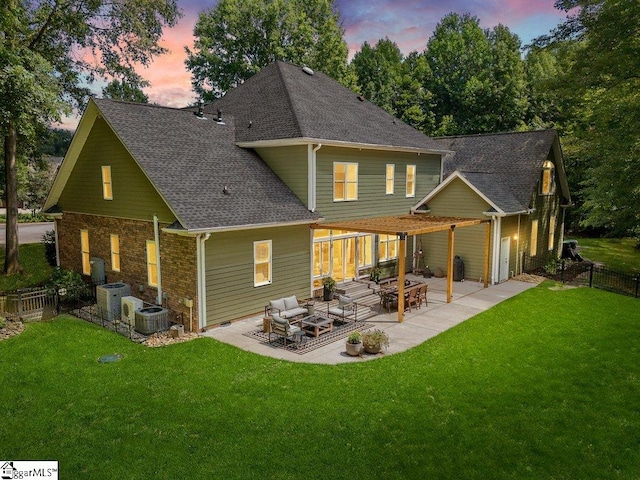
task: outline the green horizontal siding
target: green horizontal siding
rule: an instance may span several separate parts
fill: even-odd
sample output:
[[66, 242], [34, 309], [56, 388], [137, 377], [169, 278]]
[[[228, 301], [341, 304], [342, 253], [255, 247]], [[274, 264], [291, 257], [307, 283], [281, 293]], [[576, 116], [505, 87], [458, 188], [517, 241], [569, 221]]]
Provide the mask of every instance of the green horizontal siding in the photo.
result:
[[[427, 205], [432, 215], [487, 219], [483, 212], [490, 209], [490, 205], [460, 179], [455, 179], [445, 186]], [[454, 255], [459, 255], [464, 261], [466, 278], [479, 280], [483, 276], [484, 268], [486, 226], [480, 225], [455, 229], [454, 238]], [[425, 262], [433, 272], [439, 267], [446, 275], [448, 250], [448, 232], [444, 231], [422, 236], [423, 249], [425, 254]]]
[[[323, 147], [317, 153], [317, 208], [326, 220], [342, 220], [404, 214], [409, 213], [410, 208], [431, 191], [439, 183], [440, 167], [440, 156], [434, 155], [352, 149], [329, 147]], [[358, 163], [358, 201], [333, 202], [333, 162]], [[406, 165], [416, 165], [416, 192], [415, 197], [406, 198]], [[386, 195], [386, 164], [395, 164], [394, 195]]]
[[306, 205], [308, 205], [308, 160], [307, 145], [299, 146], [267, 148], [256, 149], [256, 151], [273, 171], [283, 180], [300, 200]]
[[[130, 219], [150, 220], [155, 213], [163, 223], [171, 223], [176, 219], [166, 204], [114, 133], [102, 118], [97, 118], [82, 149], [58, 202], [63, 211], [107, 216]], [[113, 200], [104, 200], [103, 195], [101, 166], [111, 166]]]
[[[206, 285], [207, 325], [214, 325], [262, 312], [270, 300], [296, 294], [300, 298], [306, 298], [310, 296], [311, 269], [310, 264], [310, 231], [308, 226], [295, 226], [220, 233], [212, 235], [206, 244]], [[272, 284], [258, 287], [253, 287], [253, 241], [272, 240]]]

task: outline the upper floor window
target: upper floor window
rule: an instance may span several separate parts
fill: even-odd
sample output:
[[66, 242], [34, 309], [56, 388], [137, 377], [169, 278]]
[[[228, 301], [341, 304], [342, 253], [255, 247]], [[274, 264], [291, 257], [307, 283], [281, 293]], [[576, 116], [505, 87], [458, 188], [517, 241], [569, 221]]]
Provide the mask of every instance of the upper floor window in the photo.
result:
[[104, 200], [112, 200], [113, 198], [112, 188], [111, 167], [109, 166], [102, 166], [102, 174], [103, 196]]
[[530, 250], [530, 256], [535, 256], [537, 251], [538, 229], [538, 220], [536, 219], [531, 221], [531, 227]]
[[254, 287], [267, 285], [272, 283], [272, 240], [266, 240], [264, 241], [258, 241], [254, 242]]
[[555, 240], [556, 216], [554, 215], [553, 215], [551, 215], [549, 221], [549, 225], [548, 246], [548, 250], [553, 250], [555, 245], [554, 246]]
[[541, 184], [540, 193], [544, 195], [552, 194], [554, 189], [554, 164], [550, 161], [545, 161], [543, 165]]
[[395, 165], [393, 164], [387, 164], [386, 167], [386, 178], [385, 176], [386, 184], [386, 194], [394, 194], [394, 185], [395, 169]]
[[397, 258], [398, 256], [399, 244], [399, 240], [397, 236], [393, 235], [387, 235], [381, 234], [379, 237], [379, 261], [385, 261]]
[[416, 165], [407, 165], [406, 170], [406, 197], [415, 197], [416, 179]]
[[113, 271], [120, 272], [120, 263], [119, 240], [119, 235], [115, 234], [110, 235], [111, 259], [111, 267]]
[[157, 249], [156, 244], [154, 240], [147, 240], [146, 243], [147, 263], [148, 281], [148, 285], [154, 287], [158, 287], [158, 270]]
[[352, 201], [358, 199], [358, 163], [348, 163], [334, 162], [334, 201]]
[[82, 271], [84, 275], [90, 275], [91, 273], [90, 255], [89, 246], [89, 237], [88, 230], [81, 230], [81, 249], [82, 267]]

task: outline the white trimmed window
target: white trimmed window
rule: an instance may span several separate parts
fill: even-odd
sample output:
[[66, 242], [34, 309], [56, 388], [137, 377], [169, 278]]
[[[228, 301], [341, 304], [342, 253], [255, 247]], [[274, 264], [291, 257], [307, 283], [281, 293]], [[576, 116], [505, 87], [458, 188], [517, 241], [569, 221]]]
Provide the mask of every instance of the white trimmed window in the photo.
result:
[[146, 243], [147, 265], [148, 279], [148, 285], [154, 287], [158, 287], [158, 274], [157, 255], [157, 251], [156, 244], [154, 240], [147, 240]]
[[89, 237], [88, 230], [81, 230], [81, 247], [82, 267], [82, 271], [84, 275], [90, 275], [91, 273], [90, 257], [89, 242]]
[[119, 240], [119, 235], [115, 234], [111, 234], [110, 237], [111, 259], [111, 268], [113, 271], [120, 272], [120, 263]]
[[544, 195], [549, 195], [553, 193], [554, 189], [554, 164], [550, 161], [545, 161], [543, 165], [540, 193]]
[[385, 176], [386, 183], [386, 194], [389, 195], [394, 194], [394, 186], [395, 168], [395, 164], [386, 164], [386, 178]]
[[537, 251], [538, 228], [538, 220], [536, 219], [537, 220], [532, 220], [531, 225], [530, 251], [530, 256], [535, 256]]
[[112, 200], [113, 198], [112, 186], [111, 167], [109, 166], [102, 166], [102, 174], [103, 196], [104, 200]]
[[416, 181], [416, 165], [407, 165], [406, 170], [406, 197], [415, 197]]
[[555, 236], [556, 216], [554, 215], [550, 217], [549, 222], [549, 227], [548, 246], [548, 250], [554, 250]]
[[334, 162], [333, 167], [334, 173], [334, 201], [353, 201], [358, 199], [358, 163], [350, 163]]
[[399, 245], [399, 240], [397, 236], [393, 235], [379, 235], [379, 260], [381, 262], [394, 259], [398, 257]]
[[266, 240], [264, 241], [256, 241], [253, 245], [254, 267], [254, 286], [256, 287], [271, 284], [272, 282], [272, 240]]

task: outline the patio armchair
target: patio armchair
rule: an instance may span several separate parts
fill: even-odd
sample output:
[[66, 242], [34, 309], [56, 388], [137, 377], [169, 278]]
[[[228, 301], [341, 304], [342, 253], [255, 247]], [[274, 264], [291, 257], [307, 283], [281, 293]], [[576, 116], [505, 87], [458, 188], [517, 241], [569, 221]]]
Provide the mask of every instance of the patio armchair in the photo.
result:
[[328, 303], [327, 308], [328, 308], [327, 313], [329, 317], [333, 316], [340, 320], [345, 321], [350, 317], [353, 316], [353, 320], [355, 321], [357, 316], [357, 304], [354, 300], [349, 297], [341, 294], [338, 298], [338, 305], [331, 308]]
[[426, 306], [428, 306], [427, 297], [428, 284], [424, 284], [419, 287], [418, 298], [418, 307], [421, 307], [424, 300], [425, 307]]
[[273, 334], [282, 336], [284, 339], [284, 346], [286, 347], [287, 343], [287, 339], [293, 338], [296, 333], [302, 331], [300, 327], [290, 324], [289, 320], [281, 317], [276, 314], [272, 314], [271, 323], [271, 328], [269, 334], [269, 342], [271, 342], [271, 335]]
[[410, 312], [411, 310], [411, 306], [413, 305], [417, 308], [419, 308], [418, 299], [418, 294], [419, 290], [418, 287], [414, 287], [409, 290], [409, 291], [405, 296], [406, 301], [405, 308], [406, 309], [408, 308]]

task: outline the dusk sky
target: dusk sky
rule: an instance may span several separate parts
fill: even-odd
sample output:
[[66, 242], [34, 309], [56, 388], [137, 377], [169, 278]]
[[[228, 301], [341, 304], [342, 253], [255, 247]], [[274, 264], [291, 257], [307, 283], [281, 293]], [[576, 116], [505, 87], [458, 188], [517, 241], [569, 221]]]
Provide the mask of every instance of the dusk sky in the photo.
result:
[[[385, 36], [396, 43], [404, 54], [415, 50], [422, 52], [436, 25], [449, 12], [469, 13], [479, 18], [481, 27], [490, 28], [502, 23], [519, 36], [524, 46], [537, 36], [547, 33], [565, 19], [565, 13], [554, 8], [554, 0], [356, 0], [337, 0], [336, 4], [345, 30], [345, 39], [348, 44], [350, 59], [366, 40], [372, 45]], [[186, 56], [184, 47], [193, 45], [193, 29], [200, 12], [207, 11], [217, 5], [217, 0], [177, 0], [184, 14], [176, 27], [166, 30], [161, 44], [169, 49], [171, 53], [157, 58], [150, 67], [139, 71], [152, 85], [145, 89], [150, 101], [167, 106], [182, 107], [195, 100], [189, 75], [184, 64]], [[71, 118], [64, 122], [65, 126], [75, 128], [78, 118]], [[100, 94], [101, 86], [95, 85], [96, 93]]]

